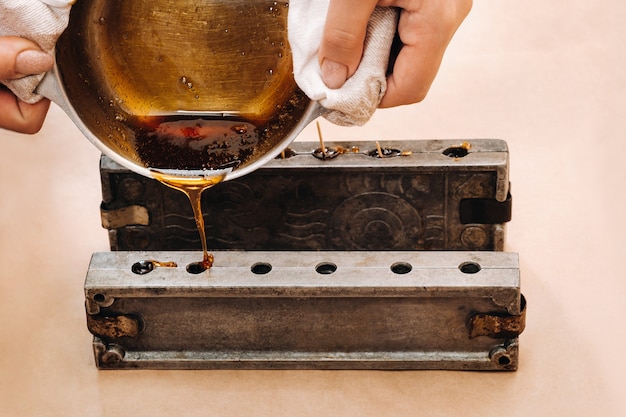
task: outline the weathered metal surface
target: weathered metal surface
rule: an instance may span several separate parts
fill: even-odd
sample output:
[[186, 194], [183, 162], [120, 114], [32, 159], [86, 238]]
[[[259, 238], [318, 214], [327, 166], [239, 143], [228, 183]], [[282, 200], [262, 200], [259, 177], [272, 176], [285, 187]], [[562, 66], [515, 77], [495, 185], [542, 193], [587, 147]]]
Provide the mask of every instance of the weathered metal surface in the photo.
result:
[[[262, 168], [244, 177], [219, 184], [203, 194], [203, 206], [209, 247], [214, 249], [271, 250], [503, 250], [505, 225], [511, 216], [508, 170], [508, 150], [504, 140], [466, 140], [380, 141], [385, 157], [380, 158], [374, 142], [338, 142], [325, 144], [333, 158], [319, 158], [319, 143], [294, 142], [286, 154], [287, 158], [273, 160]], [[109, 229], [110, 242], [112, 250], [197, 250], [200, 243], [189, 203], [184, 195], [159, 183], [128, 171], [104, 157], [101, 163], [103, 194], [102, 212], [104, 226]], [[118, 216], [113, 222], [110, 215], [132, 207], [144, 207], [148, 217]]]
[[101, 207], [101, 212], [102, 226], [107, 229], [116, 229], [131, 224], [148, 226], [150, 223], [149, 214], [146, 207], [138, 205], [132, 205], [113, 210], [107, 210]]
[[512, 315], [499, 312], [493, 313], [477, 313], [469, 318], [470, 338], [474, 338], [480, 336], [485, 336], [497, 338], [513, 338], [519, 336], [524, 330], [526, 322], [526, 303], [524, 298], [522, 298], [522, 306], [520, 314]]
[[505, 226], [512, 216], [508, 172], [508, 150], [504, 140], [443, 141], [407, 141], [357, 142], [328, 143], [323, 151], [317, 143], [296, 142], [278, 159], [249, 175], [220, 184], [203, 194], [203, 208], [209, 244], [216, 258], [212, 269], [198, 274], [187, 268], [200, 259], [198, 234], [187, 198], [181, 193], [126, 170], [105, 157], [101, 160], [103, 226], [109, 230], [112, 253], [94, 253], [85, 284], [86, 308], [97, 365], [103, 369], [149, 368], [162, 369], [431, 369], [516, 370], [518, 365], [518, 337], [525, 325], [525, 302], [520, 292], [517, 254], [503, 253]]
[[[131, 316], [141, 324], [139, 334], [98, 331], [93, 341], [97, 365], [103, 369], [142, 368], [175, 369], [433, 369], [515, 370], [518, 363], [517, 334], [469, 335], [468, 322], [480, 315], [518, 316], [523, 312], [517, 254], [499, 252], [379, 251], [217, 251], [213, 268], [200, 274], [187, 273], [186, 266], [199, 260], [200, 252], [111, 252], [94, 254], [85, 283], [87, 314], [102, 324], [101, 318]], [[148, 260], [152, 268], [137, 268]]]
[[88, 329], [92, 334], [103, 338], [112, 339], [117, 339], [123, 337], [138, 337], [140, 330], [140, 322], [136, 317], [129, 315], [124, 315], [108, 316], [103, 314], [99, 315], [91, 315], [87, 314], [87, 325]]

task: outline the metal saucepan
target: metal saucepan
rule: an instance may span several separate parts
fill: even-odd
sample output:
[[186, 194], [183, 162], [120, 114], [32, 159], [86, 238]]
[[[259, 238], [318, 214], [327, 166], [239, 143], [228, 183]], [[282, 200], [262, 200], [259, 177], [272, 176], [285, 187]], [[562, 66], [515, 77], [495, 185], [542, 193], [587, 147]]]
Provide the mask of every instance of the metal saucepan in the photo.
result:
[[81, 0], [72, 7], [69, 26], [57, 43], [55, 68], [45, 78], [38, 91], [61, 107], [86, 136], [104, 153], [125, 167], [148, 177], [155, 171], [174, 170], [181, 175], [226, 170], [226, 179], [236, 178], [257, 168], [279, 154], [307, 124], [318, 116], [320, 107], [301, 92], [293, 79], [291, 54], [287, 40], [287, 2], [244, 0]]

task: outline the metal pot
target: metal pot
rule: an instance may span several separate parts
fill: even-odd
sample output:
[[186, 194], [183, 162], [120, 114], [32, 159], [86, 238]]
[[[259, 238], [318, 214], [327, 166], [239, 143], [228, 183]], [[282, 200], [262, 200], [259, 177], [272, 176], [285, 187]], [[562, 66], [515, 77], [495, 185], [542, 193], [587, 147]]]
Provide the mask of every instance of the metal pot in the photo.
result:
[[319, 115], [319, 106], [304, 95], [293, 81], [291, 52], [287, 40], [287, 3], [250, 0], [214, 1], [182, 0], [82, 0], [73, 6], [68, 27], [57, 43], [55, 68], [45, 78], [38, 91], [61, 107], [91, 142], [107, 155], [125, 167], [148, 177], [153, 177], [153, 172], [174, 170], [177, 174], [188, 175], [225, 170], [227, 179], [235, 178], [254, 170], [280, 153], [308, 123]]

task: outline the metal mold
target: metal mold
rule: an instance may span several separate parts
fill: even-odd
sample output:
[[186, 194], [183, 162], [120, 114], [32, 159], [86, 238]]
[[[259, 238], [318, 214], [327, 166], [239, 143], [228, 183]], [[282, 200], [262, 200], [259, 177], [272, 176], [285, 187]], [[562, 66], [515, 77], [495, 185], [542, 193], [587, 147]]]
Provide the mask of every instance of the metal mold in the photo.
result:
[[[369, 156], [377, 148], [373, 142], [329, 142], [328, 149], [335, 149], [333, 159], [319, 159], [319, 143], [296, 142], [287, 150], [290, 157], [274, 159], [258, 170], [244, 177], [219, 184], [202, 195], [209, 248], [221, 250], [503, 250], [506, 224], [511, 218], [511, 203], [508, 174], [508, 149], [502, 140], [473, 140], [466, 155], [452, 158], [445, 151], [467, 142], [430, 140], [426, 141], [389, 141], [380, 144], [382, 149], [394, 149], [402, 151], [383, 158]], [[157, 182], [132, 173], [104, 156], [101, 165], [103, 191], [102, 224], [108, 229], [112, 250], [196, 250], [200, 244], [191, 209], [185, 196]]]
[[516, 371], [519, 363], [519, 336], [525, 325], [525, 300], [521, 294], [517, 254], [503, 252], [506, 222], [510, 221], [512, 204], [508, 173], [508, 149], [504, 141], [487, 139], [467, 141], [446, 140], [327, 143], [322, 151], [318, 143], [295, 142], [278, 157], [253, 173], [218, 184], [202, 196], [208, 242], [216, 261], [211, 269], [198, 268], [200, 241], [187, 197], [159, 183], [125, 169], [107, 157], [101, 159], [102, 198], [102, 225], [108, 230], [112, 252], [94, 254], [85, 283], [87, 325], [92, 335], [96, 365], [101, 369], [433, 369]]
[[[97, 364], [102, 369], [146, 368], [159, 369], [447, 369], [474, 370], [516, 370], [518, 362], [517, 337], [522, 332], [525, 306], [521, 293], [517, 255], [503, 252], [283, 252], [228, 251], [215, 253], [215, 266], [200, 274], [190, 274], [183, 267], [197, 258], [198, 252], [111, 252], [94, 254], [85, 282], [89, 330], [95, 335], [94, 346]], [[131, 266], [142, 259], [167, 259], [181, 266], [176, 268], [157, 268], [143, 275], [135, 275]], [[468, 275], [458, 267], [465, 262], [480, 264], [480, 271]], [[269, 258], [272, 265], [261, 274], [255, 272], [255, 266], [267, 264]], [[319, 265], [333, 265], [331, 274], [318, 272]], [[400, 264], [412, 266], [397, 273], [392, 266]], [[509, 323], [504, 332], [496, 323]]]

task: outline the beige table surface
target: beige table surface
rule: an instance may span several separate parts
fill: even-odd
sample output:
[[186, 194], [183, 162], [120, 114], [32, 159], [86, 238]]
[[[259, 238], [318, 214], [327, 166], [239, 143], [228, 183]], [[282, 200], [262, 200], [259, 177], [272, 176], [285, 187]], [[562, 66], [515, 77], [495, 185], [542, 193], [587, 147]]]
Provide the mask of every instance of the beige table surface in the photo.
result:
[[[57, 107], [53, 107], [42, 132], [31, 137], [0, 130], [0, 416], [405, 416], [626, 416], [624, 308], [626, 304], [625, 186], [626, 170], [626, 1], [528, 1], [478, 1], [450, 47], [442, 69], [425, 103], [379, 112], [364, 128], [338, 128], [322, 121], [326, 139], [363, 139], [500, 138], [509, 141], [514, 203], [513, 221], [508, 225], [507, 250], [520, 254], [523, 291], [529, 301], [527, 330], [521, 336], [520, 369], [514, 373], [423, 371], [99, 371], [94, 368], [90, 334], [86, 331], [82, 284], [92, 252], [106, 250], [108, 241], [99, 219], [100, 189], [97, 152]], [[309, 126], [300, 138], [315, 141], [317, 131]]]

